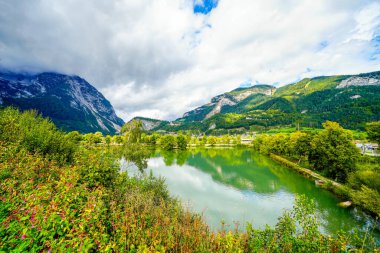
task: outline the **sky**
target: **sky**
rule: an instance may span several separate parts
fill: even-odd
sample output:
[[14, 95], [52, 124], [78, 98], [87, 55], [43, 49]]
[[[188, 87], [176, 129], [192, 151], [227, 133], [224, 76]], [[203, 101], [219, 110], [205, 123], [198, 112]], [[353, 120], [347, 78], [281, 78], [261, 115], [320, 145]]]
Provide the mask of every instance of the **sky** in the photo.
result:
[[81, 76], [101, 91], [114, 107], [118, 115], [126, 121], [135, 116], [140, 116], [171, 120], [181, 117], [184, 113], [206, 103], [214, 96], [241, 86], [249, 86], [257, 83], [281, 86], [308, 77], [339, 74], [354, 74], [380, 70], [380, 0], [211, 0], [37, 0], [0, 0], [0, 69], [4, 70], [34, 73], [49, 71]]

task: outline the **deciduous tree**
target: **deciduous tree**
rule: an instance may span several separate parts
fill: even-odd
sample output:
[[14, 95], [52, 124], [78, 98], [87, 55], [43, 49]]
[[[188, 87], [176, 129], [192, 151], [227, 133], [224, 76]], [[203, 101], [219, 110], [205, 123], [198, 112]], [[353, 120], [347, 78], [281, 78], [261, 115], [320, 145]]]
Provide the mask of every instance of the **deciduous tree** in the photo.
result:
[[336, 122], [327, 121], [323, 124], [324, 130], [315, 135], [311, 142], [311, 149], [309, 157], [309, 161], [316, 170], [324, 172], [327, 176], [343, 181], [345, 180], [349, 172], [353, 171], [357, 160], [359, 156], [359, 151], [353, 143], [353, 137], [351, 132], [344, 129]]

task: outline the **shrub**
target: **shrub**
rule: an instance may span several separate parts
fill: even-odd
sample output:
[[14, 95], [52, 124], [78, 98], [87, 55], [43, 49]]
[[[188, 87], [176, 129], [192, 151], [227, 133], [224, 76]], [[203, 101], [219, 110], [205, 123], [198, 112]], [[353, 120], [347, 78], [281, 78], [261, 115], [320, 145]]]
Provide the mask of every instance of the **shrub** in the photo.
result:
[[355, 191], [355, 192], [351, 194], [354, 203], [362, 206], [368, 210], [372, 211], [376, 215], [380, 216], [380, 196], [379, 192], [373, 189], [371, 189], [363, 185], [359, 191]]
[[7, 108], [0, 110], [0, 141], [3, 141], [7, 143], [17, 143], [22, 147], [33, 153], [39, 153], [49, 157], [60, 162], [69, 162], [73, 159], [76, 148], [75, 144], [66, 138], [64, 133], [58, 130], [53, 123], [48, 120], [43, 118], [34, 111], [27, 111], [22, 113], [15, 109], [11, 108]]
[[83, 140], [83, 136], [77, 131], [73, 131], [69, 132], [66, 136], [66, 138], [70, 141], [75, 142], [73, 143], [79, 144], [79, 142]]

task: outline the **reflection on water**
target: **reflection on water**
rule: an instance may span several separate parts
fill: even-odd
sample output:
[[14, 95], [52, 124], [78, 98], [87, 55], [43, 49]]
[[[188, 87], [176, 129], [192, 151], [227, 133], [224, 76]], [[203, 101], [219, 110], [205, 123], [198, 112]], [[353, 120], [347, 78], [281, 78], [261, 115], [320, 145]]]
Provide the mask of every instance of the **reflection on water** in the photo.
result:
[[292, 207], [296, 194], [304, 194], [316, 202], [319, 217], [322, 224], [322, 232], [335, 232], [339, 230], [350, 231], [353, 227], [364, 229], [372, 224], [372, 219], [360, 211], [353, 208], [345, 209], [336, 206], [340, 201], [332, 194], [315, 186], [313, 182], [307, 180], [298, 174], [274, 162], [268, 158], [246, 149], [196, 149], [178, 152], [158, 151], [148, 160], [148, 172], [152, 171], [153, 175], [164, 177], [172, 195], [177, 196], [184, 202], [189, 204], [192, 209], [199, 212], [203, 212], [206, 222], [214, 229], [220, 228], [221, 221], [224, 221], [232, 230], [237, 222], [241, 228], [249, 221], [256, 228], [262, 227], [266, 224], [273, 226], [283, 211]]

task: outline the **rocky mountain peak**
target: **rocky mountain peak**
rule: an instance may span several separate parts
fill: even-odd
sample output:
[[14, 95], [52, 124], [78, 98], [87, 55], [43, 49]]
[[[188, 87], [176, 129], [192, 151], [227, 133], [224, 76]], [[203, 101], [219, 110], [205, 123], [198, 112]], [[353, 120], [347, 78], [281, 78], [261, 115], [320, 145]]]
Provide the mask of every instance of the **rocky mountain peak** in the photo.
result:
[[65, 75], [57, 73], [51, 73], [47, 72], [34, 75], [13, 73], [0, 73], [0, 96], [5, 106], [12, 105], [24, 110], [29, 109], [36, 109], [44, 116], [50, 117], [57, 126], [69, 131], [74, 130], [78, 130], [82, 132], [89, 132], [100, 131], [104, 133], [113, 133], [118, 131], [123, 124], [123, 120], [118, 117], [109, 101], [94, 87], [81, 77]]

